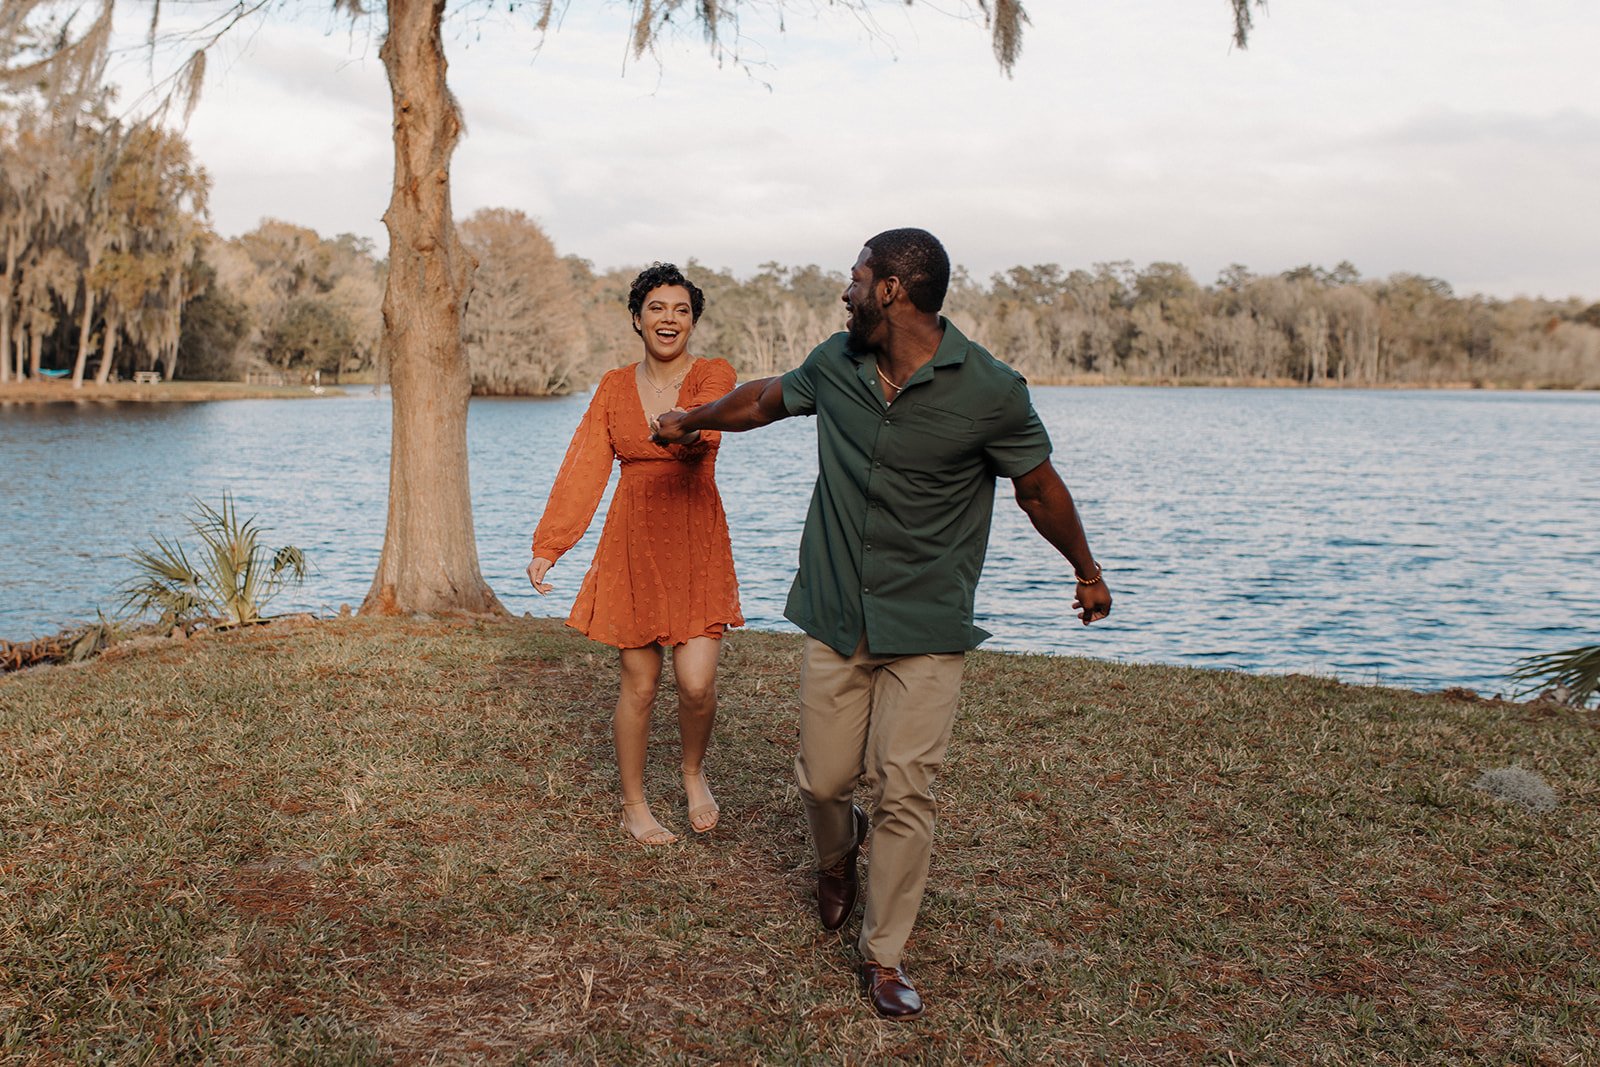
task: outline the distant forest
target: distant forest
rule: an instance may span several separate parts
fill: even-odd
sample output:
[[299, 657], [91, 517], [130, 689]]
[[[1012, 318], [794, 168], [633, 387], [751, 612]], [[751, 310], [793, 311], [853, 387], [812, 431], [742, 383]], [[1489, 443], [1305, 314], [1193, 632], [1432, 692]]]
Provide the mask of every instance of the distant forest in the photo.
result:
[[[269, 220], [243, 236], [224, 240], [209, 229], [206, 204], [209, 181], [178, 134], [147, 128], [124, 129], [97, 110], [63, 122], [19, 106], [0, 114], [0, 380], [41, 376], [109, 379], [155, 368], [168, 378], [237, 380], [255, 376], [292, 381], [383, 378], [380, 307], [386, 265], [368, 240], [348, 234], [326, 237], [293, 223]], [[1204, 286], [1182, 264], [1110, 262], [1072, 270], [1053, 264], [1018, 266], [980, 281], [958, 269], [945, 311], [964, 331], [1036, 382], [1273, 382], [1312, 385], [1466, 384], [1495, 387], [1600, 388], [1600, 303], [1455, 295], [1448, 282], [1411, 273], [1368, 280], [1350, 263], [1258, 275], [1237, 264]], [[560, 254], [536, 223], [516, 210], [488, 209], [461, 221], [462, 238], [479, 262], [466, 322], [475, 393], [548, 396], [583, 389], [607, 369], [638, 357], [624, 302], [638, 265], [601, 271], [577, 256]], [[728, 358], [744, 377], [781, 372], [842, 326], [842, 271], [771, 263], [744, 278], [692, 262], [681, 266], [708, 294], [693, 350]]]

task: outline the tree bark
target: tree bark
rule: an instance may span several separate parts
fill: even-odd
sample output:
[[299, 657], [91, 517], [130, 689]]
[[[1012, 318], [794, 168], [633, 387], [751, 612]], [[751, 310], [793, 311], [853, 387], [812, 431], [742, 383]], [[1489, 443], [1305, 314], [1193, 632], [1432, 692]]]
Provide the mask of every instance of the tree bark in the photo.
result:
[[96, 375], [96, 384], [103, 385], [110, 380], [114, 366], [114, 358], [118, 335], [120, 330], [120, 319], [107, 315], [105, 325], [105, 336], [102, 347], [102, 360]]
[[19, 256], [19, 237], [12, 227], [7, 235], [4, 290], [0, 292], [0, 383], [11, 379], [11, 354], [14, 341], [13, 318], [14, 299], [16, 288], [16, 267]]
[[446, 83], [446, 67], [440, 31], [444, 0], [387, 0], [388, 28], [380, 53], [391, 87], [394, 123], [395, 171], [390, 204], [383, 217], [390, 236], [390, 265], [383, 302], [384, 335], [392, 397], [391, 469], [386, 534], [377, 572], [361, 609], [365, 615], [444, 611], [505, 612], [479, 571], [471, 507], [466, 430], [471, 377], [461, 327], [474, 264], [458, 238], [452, 213], [449, 183], [450, 159], [462, 131], [459, 111]]
[[72, 378], [72, 386], [76, 389], [82, 389], [92, 329], [95, 295], [94, 289], [85, 282], [85, 294], [83, 314], [81, 320], [79, 341]]

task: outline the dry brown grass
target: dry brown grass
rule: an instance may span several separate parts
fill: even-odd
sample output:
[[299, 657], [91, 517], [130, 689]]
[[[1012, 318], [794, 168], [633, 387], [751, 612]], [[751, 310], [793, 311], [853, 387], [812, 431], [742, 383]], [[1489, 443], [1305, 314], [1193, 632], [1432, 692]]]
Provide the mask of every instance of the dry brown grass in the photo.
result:
[[[713, 835], [646, 851], [619, 833], [608, 720], [617, 678], [611, 654], [546, 621], [350, 620], [290, 623], [112, 652], [85, 665], [38, 668], [0, 679], [0, 1056], [18, 1060], [403, 1062], [956, 1062], [1580, 1063], [1600, 1045], [1597, 735], [1594, 716], [1558, 708], [1278, 678], [1034, 656], [975, 654], [945, 778], [933, 879], [907, 958], [930, 1012], [914, 1024], [880, 1024], [853, 990], [853, 933], [825, 935], [811, 918], [808, 846], [791, 771], [796, 640], [778, 634], [734, 633], [725, 652], [718, 737], [708, 766], [724, 812]], [[659, 814], [687, 836], [673, 717], [664, 698], [648, 780]], [[1562, 799], [1551, 813], [1533, 813], [1472, 788], [1483, 769], [1514, 764], [1539, 773]]]

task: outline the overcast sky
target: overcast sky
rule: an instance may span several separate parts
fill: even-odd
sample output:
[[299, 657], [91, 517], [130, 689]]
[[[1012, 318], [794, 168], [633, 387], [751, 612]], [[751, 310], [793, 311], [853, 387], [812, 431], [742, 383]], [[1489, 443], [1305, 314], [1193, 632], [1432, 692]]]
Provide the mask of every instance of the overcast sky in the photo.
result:
[[[922, 225], [941, 236], [954, 259], [980, 278], [1017, 264], [1180, 261], [1204, 284], [1233, 262], [1260, 273], [1349, 260], [1367, 277], [1408, 270], [1447, 279], [1459, 293], [1600, 297], [1600, 19], [1594, 0], [1276, 0], [1244, 52], [1232, 48], [1227, 0], [1035, 0], [1014, 78], [998, 73], [981, 22], [940, 13], [959, 3], [876, 3], [874, 28], [824, 5], [792, 4], [784, 30], [749, 17], [740, 54], [754, 69], [714, 60], [693, 33], [638, 61], [628, 56], [626, 4], [576, 2], [542, 44], [519, 12], [456, 16], [446, 31], [451, 80], [468, 124], [452, 173], [458, 218], [485, 206], [519, 208], [542, 223], [560, 250], [608, 267], [692, 258], [745, 275], [765, 261], [847, 270], [865, 236], [889, 226]], [[320, 14], [265, 21], [216, 50], [188, 137], [213, 179], [213, 225], [231, 237], [270, 217], [388, 244], [381, 222], [392, 168], [389, 94], [371, 32]], [[134, 84], [138, 68], [123, 64], [119, 78]]]

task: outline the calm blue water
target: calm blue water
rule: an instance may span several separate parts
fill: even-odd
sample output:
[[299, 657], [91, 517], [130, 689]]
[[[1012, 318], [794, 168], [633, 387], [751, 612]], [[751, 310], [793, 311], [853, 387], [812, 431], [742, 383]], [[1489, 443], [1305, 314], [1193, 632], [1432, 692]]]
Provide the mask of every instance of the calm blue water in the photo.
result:
[[[996, 648], [1069, 652], [1110, 659], [1330, 675], [1358, 682], [1503, 691], [1503, 674], [1516, 657], [1600, 640], [1600, 394], [1182, 389], [1043, 388], [1034, 396], [1117, 600], [1111, 619], [1084, 629], [1072, 615], [1066, 564], [1034, 534], [1003, 482], [978, 610]], [[334, 399], [163, 405], [0, 405], [0, 635], [14, 640], [53, 632], [117, 605], [116, 588], [133, 575], [125, 554], [155, 533], [181, 534], [193, 495], [215, 503], [225, 488], [267, 528], [267, 545], [299, 544], [317, 570], [302, 589], [286, 592], [273, 609], [330, 611], [363, 599], [381, 549], [388, 477], [389, 401], [363, 391]], [[553, 572], [558, 593], [538, 599], [523, 578], [532, 528], [586, 396], [554, 400], [475, 400], [470, 419], [474, 515], [484, 576], [512, 611], [564, 616], [600, 527]], [[719, 468], [749, 625], [791, 630], [780, 617], [815, 468], [813, 424], [803, 418], [726, 440]]]

